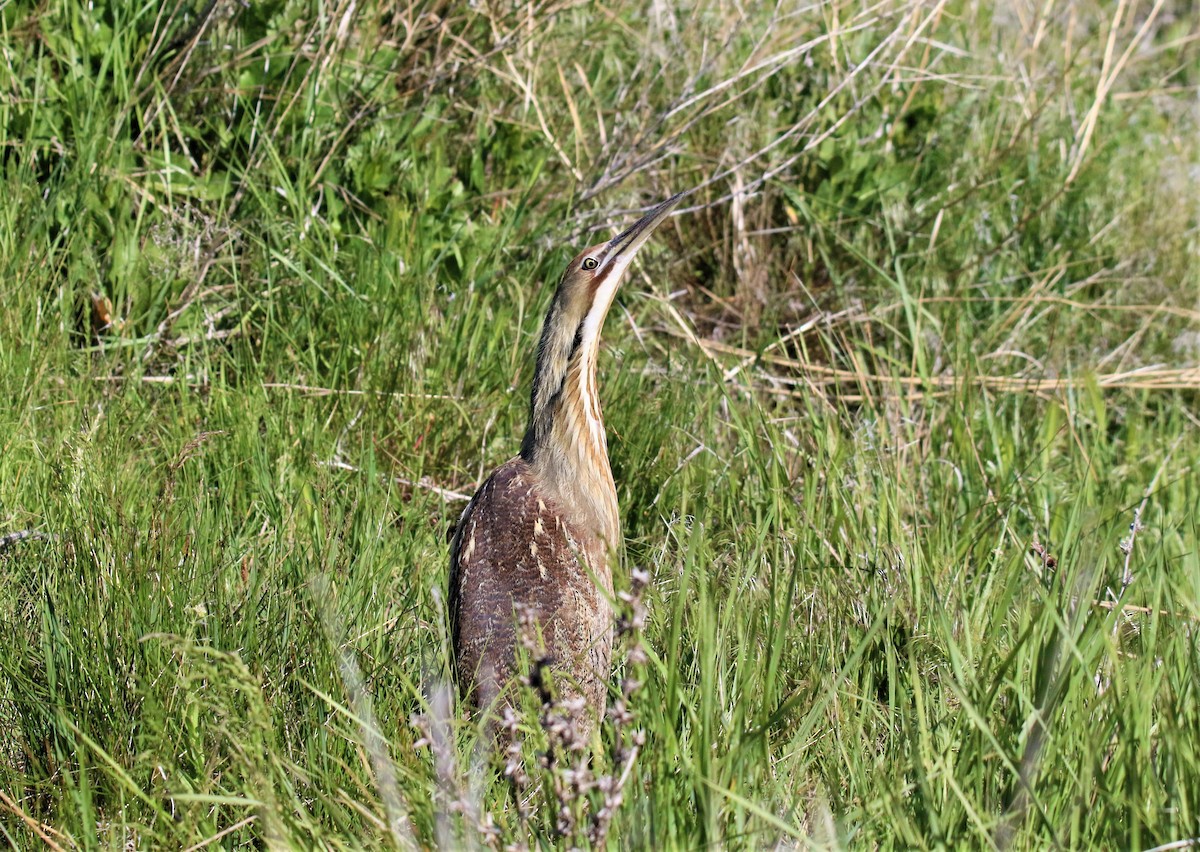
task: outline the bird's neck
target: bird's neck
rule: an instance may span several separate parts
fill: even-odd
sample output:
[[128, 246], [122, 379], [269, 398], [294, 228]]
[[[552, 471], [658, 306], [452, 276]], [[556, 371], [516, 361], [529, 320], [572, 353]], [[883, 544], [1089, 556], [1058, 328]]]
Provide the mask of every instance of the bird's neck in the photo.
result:
[[608, 457], [606, 435], [596, 384], [596, 363], [599, 334], [585, 335], [583, 325], [565, 332], [556, 320], [553, 306], [543, 331], [533, 388], [530, 417], [521, 453], [541, 482], [553, 491], [575, 522], [590, 528], [604, 539], [611, 550], [619, 545], [619, 519], [615, 488]]

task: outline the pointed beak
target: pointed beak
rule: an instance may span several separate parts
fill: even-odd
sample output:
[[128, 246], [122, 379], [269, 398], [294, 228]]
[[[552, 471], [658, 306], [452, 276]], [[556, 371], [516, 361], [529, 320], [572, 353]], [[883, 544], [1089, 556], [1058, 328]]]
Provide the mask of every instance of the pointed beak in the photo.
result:
[[609, 242], [603, 265], [608, 268], [615, 260], [622, 269], [649, 238], [658, 225], [665, 220], [672, 210], [687, 193], [678, 193], [656, 206], [628, 229]]

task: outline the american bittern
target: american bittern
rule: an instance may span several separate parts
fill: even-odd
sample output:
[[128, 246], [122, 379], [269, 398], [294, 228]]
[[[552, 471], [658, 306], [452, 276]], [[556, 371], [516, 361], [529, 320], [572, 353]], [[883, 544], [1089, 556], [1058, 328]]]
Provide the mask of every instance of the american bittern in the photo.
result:
[[535, 629], [556, 674], [565, 674], [570, 689], [586, 700], [593, 721], [602, 714], [606, 703], [612, 640], [612, 568], [621, 544], [617, 497], [608, 457], [606, 434], [596, 389], [596, 363], [602, 326], [622, 278], [637, 251], [680, 200], [677, 194], [655, 208], [613, 240], [586, 248], [566, 267], [546, 316], [538, 348], [528, 425], [519, 455], [497, 468], [478, 490], [459, 519], [451, 549], [449, 608], [457, 675], [463, 696], [481, 708], [491, 708], [516, 673], [516, 657], [522, 630]]

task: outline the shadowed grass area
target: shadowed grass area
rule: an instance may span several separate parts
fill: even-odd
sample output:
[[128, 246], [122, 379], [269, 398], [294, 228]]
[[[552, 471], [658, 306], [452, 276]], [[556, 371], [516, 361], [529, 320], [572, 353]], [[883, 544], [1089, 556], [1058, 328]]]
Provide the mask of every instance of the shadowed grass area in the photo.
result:
[[[1019, 3], [994, 11], [969, 3], [684, 4], [271, 2], [174, 5], [47, 2], [0, 5], [0, 394], [0, 532], [37, 532], [0, 550], [0, 836], [12, 848], [560, 846], [1148, 848], [1200, 838], [1200, 554], [1200, 297], [1197, 90], [1199, 31], [1187, 3]], [[547, 747], [552, 713], [529, 694], [515, 751], [486, 754], [476, 724], [447, 702], [446, 531], [485, 472], [515, 453], [524, 427], [536, 340], [552, 284], [574, 250], [676, 190], [696, 190], [641, 254], [608, 320], [599, 378], [627, 544], [619, 590], [641, 569], [618, 659], [601, 747], [584, 773]]]

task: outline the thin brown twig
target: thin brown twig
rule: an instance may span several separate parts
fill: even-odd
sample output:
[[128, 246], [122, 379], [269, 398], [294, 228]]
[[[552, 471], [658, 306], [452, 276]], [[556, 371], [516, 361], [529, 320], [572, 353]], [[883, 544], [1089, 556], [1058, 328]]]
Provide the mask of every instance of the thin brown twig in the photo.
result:
[[[407, 487], [428, 491], [435, 494], [447, 502], [468, 502], [472, 499], [470, 495], [436, 485], [427, 476], [416, 481], [403, 477], [395, 476], [391, 480]], [[320, 466], [355, 472], [362, 472], [360, 468], [345, 462], [337, 460], [318, 462]]]
[[[1174, 368], [1148, 367], [1114, 373], [1096, 374], [1084, 377], [1035, 378], [981, 375], [968, 377], [953, 375], [919, 376], [889, 375], [830, 367], [783, 356], [763, 353], [717, 341], [702, 339], [694, 334], [685, 334], [669, 328], [661, 328], [661, 333], [690, 340], [712, 359], [716, 355], [734, 356], [789, 369], [805, 376], [814, 376], [828, 384], [866, 382], [885, 386], [889, 384], [915, 389], [941, 391], [952, 391], [966, 385], [1002, 392], [1055, 393], [1087, 386], [1093, 382], [1102, 389], [1170, 390], [1200, 388], [1200, 367]], [[771, 377], [785, 381], [786, 377]]]
[[227, 827], [198, 843], [192, 845], [183, 850], [183, 852], [194, 852], [207, 847], [221, 839], [254, 822], [259, 818], [255, 813]]
[[56, 852], [65, 852], [64, 847], [54, 840], [50, 833], [59, 834], [53, 827], [41, 823], [26, 813], [6, 794], [4, 790], [0, 790], [0, 803], [13, 814], [23, 821], [28, 828], [36, 834], [48, 847]]
[[459, 397], [447, 394], [414, 393], [332, 388], [294, 383], [272, 382], [265, 382], [260, 385], [265, 389], [277, 389], [295, 391], [319, 397], [334, 395], [345, 396], [370, 396], [387, 397], [399, 399], [419, 399], [460, 401]]
[[[1050, 295], [1038, 294], [1030, 299], [1027, 295], [1015, 296], [981, 296], [977, 297], [947, 296], [921, 297], [911, 300], [910, 304], [923, 305], [945, 303], [991, 303], [1028, 302], [1032, 304], [1047, 304], [1088, 311], [1148, 314], [1152, 317], [1164, 314], [1200, 323], [1200, 311], [1172, 305], [1135, 303], [1125, 304], [1108, 304], [1083, 301]], [[881, 313], [891, 313], [904, 308], [906, 303], [896, 301], [873, 309]]]
[[1184, 612], [1177, 612], [1132, 604], [1123, 604], [1117, 601], [1095, 599], [1092, 603], [1093, 607], [1111, 611], [1118, 610], [1123, 613], [1131, 615], [1154, 615], [1200, 623], [1200, 616]]

